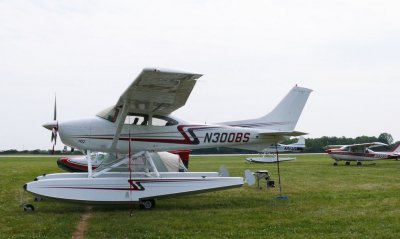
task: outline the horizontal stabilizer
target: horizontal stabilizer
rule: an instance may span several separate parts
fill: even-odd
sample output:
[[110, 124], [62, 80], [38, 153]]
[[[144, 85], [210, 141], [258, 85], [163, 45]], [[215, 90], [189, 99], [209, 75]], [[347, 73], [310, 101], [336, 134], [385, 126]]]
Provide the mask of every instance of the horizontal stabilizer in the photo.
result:
[[294, 131], [278, 131], [276, 132], [269, 132], [261, 133], [260, 132], [259, 137], [263, 138], [264, 137], [278, 137], [295, 136], [300, 136], [308, 134], [304, 132]]

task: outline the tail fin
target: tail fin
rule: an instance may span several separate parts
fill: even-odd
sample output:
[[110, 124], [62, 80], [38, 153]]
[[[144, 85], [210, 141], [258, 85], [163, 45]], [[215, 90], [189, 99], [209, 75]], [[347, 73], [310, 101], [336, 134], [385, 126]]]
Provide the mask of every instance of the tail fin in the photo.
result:
[[400, 153], [400, 144], [396, 145], [398, 146], [392, 151], [395, 153]]
[[255, 128], [259, 128], [271, 130], [284, 131], [293, 131], [297, 123], [300, 116], [309, 96], [312, 91], [311, 89], [295, 86], [291, 90], [280, 102], [270, 113], [260, 118], [256, 119], [237, 121], [233, 122], [229, 122], [223, 123], [232, 126], [237, 126]]
[[291, 145], [295, 146], [300, 147], [305, 147], [305, 138], [301, 136], [300, 136], [297, 142]]

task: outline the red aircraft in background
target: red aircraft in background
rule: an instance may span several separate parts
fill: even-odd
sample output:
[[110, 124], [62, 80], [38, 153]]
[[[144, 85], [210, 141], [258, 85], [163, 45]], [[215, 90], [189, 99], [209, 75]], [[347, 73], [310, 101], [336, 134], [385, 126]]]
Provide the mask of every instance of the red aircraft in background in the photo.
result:
[[326, 151], [335, 161], [333, 165], [337, 166], [339, 161], [345, 161], [345, 165], [350, 165], [351, 161], [357, 162], [357, 165], [361, 165], [363, 161], [370, 161], [386, 159], [395, 159], [397, 160], [400, 156], [400, 143], [393, 151], [381, 152], [374, 152], [371, 148], [382, 146], [387, 146], [389, 145], [379, 142], [373, 142], [371, 143], [367, 143], [347, 145], [329, 145]]

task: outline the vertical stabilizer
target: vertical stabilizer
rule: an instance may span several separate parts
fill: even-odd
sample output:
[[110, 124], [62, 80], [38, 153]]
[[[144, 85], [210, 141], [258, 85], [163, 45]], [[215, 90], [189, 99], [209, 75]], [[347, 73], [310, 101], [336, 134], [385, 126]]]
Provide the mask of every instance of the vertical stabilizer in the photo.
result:
[[301, 136], [300, 136], [297, 142], [291, 145], [294, 146], [301, 147], [305, 147], [305, 138]]
[[398, 145], [397, 146], [393, 151], [393, 152], [398, 153], [400, 153], [400, 144]]
[[312, 90], [311, 89], [295, 86], [290, 91], [270, 113], [264, 116], [257, 119], [237, 121], [231, 122], [225, 122], [224, 124], [235, 126], [255, 128], [259, 128], [278, 131], [293, 131], [296, 125], [305, 105]]

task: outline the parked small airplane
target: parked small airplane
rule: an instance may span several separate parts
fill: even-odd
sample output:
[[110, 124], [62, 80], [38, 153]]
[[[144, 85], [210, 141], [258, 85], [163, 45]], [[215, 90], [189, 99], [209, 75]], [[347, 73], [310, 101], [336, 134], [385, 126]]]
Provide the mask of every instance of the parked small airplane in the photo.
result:
[[279, 153], [284, 152], [300, 152], [304, 150], [305, 148], [305, 138], [302, 136], [300, 136], [297, 142], [292, 144], [285, 145], [283, 144], [276, 144], [278, 145], [272, 144], [265, 149], [264, 150], [265, 152], [272, 153], [276, 153], [277, 150]]
[[[276, 153], [287, 152], [299, 152], [305, 149], [305, 141], [304, 137], [301, 136], [296, 143], [287, 145], [281, 144], [272, 144], [263, 150], [264, 153], [261, 156], [257, 157], [250, 157], [246, 158], [246, 161], [253, 163], [276, 163], [278, 160]], [[286, 161], [291, 161], [296, 159], [293, 157], [279, 157], [279, 162]]]
[[[260, 118], [207, 125], [203, 124], [191, 124], [170, 114], [185, 104], [197, 80], [202, 75], [183, 72], [152, 69], [144, 69], [141, 73], [121, 96], [115, 105], [104, 110], [95, 117], [68, 121], [57, 121], [55, 109], [53, 121], [42, 126], [52, 131], [52, 138], [55, 144], [58, 133], [63, 143], [71, 147], [87, 151], [88, 160], [92, 151], [125, 154], [129, 156], [100, 171], [92, 172], [91, 160], [88, 161], [88, 173], [78, 174], [65, 174], [56, 176], [57, 180], [45, 177], [24, 185], [25, 190], [40, 196], [83, 202], [118, 203], [140, 202], [147, 207], [154, 207], [154, 198], [183, 194], [203, 192], [243, 186], [243, 177], [218, 177], [192, 173], [172, 174], [159, 173], [151, 157], [150, 152], [217, 147], [227, 147], [256, 150], [261, 151], [266, 145], [279, 142], [290, 136], [299, 136], [305, 134], [294, 130], [311, 91], [310, 89], [295, 86], [270, 113]], [[136, 158], [142, 158], [143, 165], [142, 169], [132, 175], [131, 164], [135, 164]], [[130, 174], [122, 173], [111, 173], [122, 165], [125, 165], [125, 172], [129, 170]], [[130, 157], [132, 152], [136, 157]]]
[[396, 149], [390, 152], [374, 152], [371, 148], [382, 146], [386, 146], [388, 145], [380, 142], [374, 142], [372, 143], [367, 143], [348, 145], [329, 145], [326, 151], [335, 161], [333, 165], [336, 166], [338, 165], [338, 161], [346, 161], [345, 165], [350, 165], [350, 162], [353, 161], [357, 162], [357, 165], [361, 165], [363, 161], [370, 161], [386, 159], [398, 159], [400, 156], [400, 145], [396, 147]]

